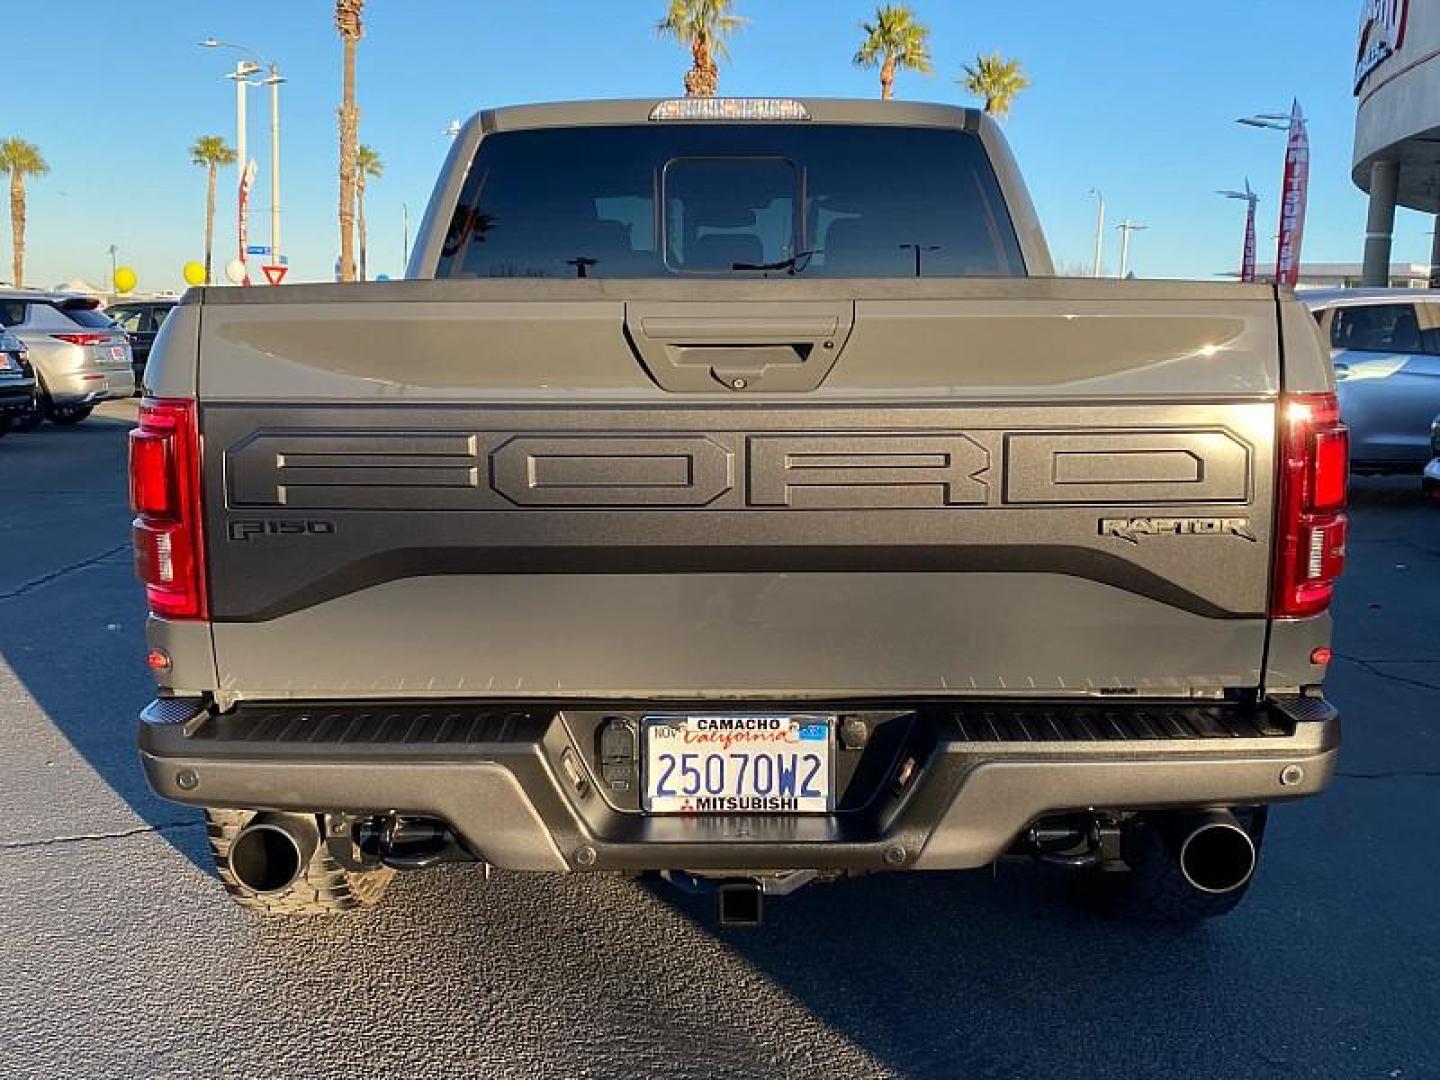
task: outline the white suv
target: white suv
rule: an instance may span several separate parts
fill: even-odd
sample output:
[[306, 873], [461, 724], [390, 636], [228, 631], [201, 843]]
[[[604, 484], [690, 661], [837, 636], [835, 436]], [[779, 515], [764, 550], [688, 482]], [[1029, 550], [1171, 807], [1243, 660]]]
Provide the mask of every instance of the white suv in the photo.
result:
[[132, 397], [135, 385], [130, 346], [124, 332], [99, 310], [99, 301], [93, 298], [57, 295], [25, 290], [0, 291], [0, 325], [5, 325], [27, 346], [38, 383], [41, 410], [36, 414], [63, 426], [84, 420], [101, 400]]

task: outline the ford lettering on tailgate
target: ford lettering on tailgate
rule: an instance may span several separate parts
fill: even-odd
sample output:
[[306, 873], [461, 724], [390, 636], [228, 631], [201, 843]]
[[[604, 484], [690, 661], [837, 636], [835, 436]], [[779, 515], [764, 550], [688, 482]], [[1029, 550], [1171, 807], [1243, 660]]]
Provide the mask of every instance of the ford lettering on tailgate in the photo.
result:
[[1250, 449], [1231, 432], [1158, 430], [1103, 434], [1068, 430], [1015, 434], [1000, 431], [722, 432], [370, 432], [271, 431], [244, 438], [227, 452], [227, 505], [233, 509], [422, 511], [536, 509], [747, 509], [762, 510], [937, 509], [1002, 505], [1034, 508], [1064, 504], [1247, 503], [1250, 495]]

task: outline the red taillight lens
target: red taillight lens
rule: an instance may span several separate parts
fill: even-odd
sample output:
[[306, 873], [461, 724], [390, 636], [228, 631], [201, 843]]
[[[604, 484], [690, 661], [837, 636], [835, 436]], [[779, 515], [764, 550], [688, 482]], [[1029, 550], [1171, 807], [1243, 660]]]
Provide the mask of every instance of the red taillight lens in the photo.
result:
[[1320, 613], [1330, 605], [1335, 582], [1343, 573], [1348, 523], [1343, 511], [1348, 489], [1348, 432], [1339, 419], [1338, 403], [1334, 394], [1292, 395], [1282, 400], [1280, 421], [1277, 549], [1272, 616], [1295, 619]]
[[132, 508], [138, 513], [159, 516], [171, 516], [176, 512], [175, 498], [178, 493], [178, 481], [174, 478], [170, 450], [171, 436], [163, 436], [155, 432], [138, 429], [130, 434], [130, 499]]
[[1315, 456], [1313, 508], [1318, 511], [1338, 511], [1344, 509], [1348, 495], [1348, 431], [1342, 427], [1315, 433]]
[[172, 619], [203, 619], [206, 615], [202, 536], [200, 519], [199, 448], [194, 406], [189, 400], [146, 400], [141, 406], [138, 426], [130, 435], [130, 490], [132, 506], [137, 514], [133, 528], [137, 572], [146, 589], [150, 609], [155, 615]]
[[50, 335], [55, 339], [76, 345], [87, 346], [107, 344], [111, 341], [111, 335], [106, 333], [67, 333]]

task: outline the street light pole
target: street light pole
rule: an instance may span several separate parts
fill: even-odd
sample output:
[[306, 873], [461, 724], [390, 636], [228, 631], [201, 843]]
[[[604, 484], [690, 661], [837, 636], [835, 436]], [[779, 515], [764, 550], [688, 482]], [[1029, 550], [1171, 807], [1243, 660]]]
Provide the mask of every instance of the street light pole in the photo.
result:
[[[264, 85], [270, 87], [270, 151], [271, 155], [270, 230], [270, 260], [278, 266], [281, 261], [281, 178], [279, 86], [286, 81], [275, 61], [267, 59], [248, 46], [219, 40], [212, 37], [199, 42], [202, 47], [234, 49], [254, 59], [237, 61], [236, 71], [228, 76], [237, 82], [237, 151], [239, 167], [240, 232], [245, 232], [245, 218], [249, 216], [244, 196], [248, 158], [245, 90], [249, 87]], [[248, 254], [242, 242], [239, 258], [247, 267], [246, 278], [248, 282]], [[251, 82], [249, 78], [264, 71], [268, 66], [268, 74], [259, 82]]]
[[1247, 177], [1244, 191], [1223, 190], [1216, 192], [1224, 198], [1247, 202], [1247, 211], [1244, 243], [1240, 276], [1240, 280], [1245, 283], [1254, 282], [1256, 278], [1256, 215], [1259, 197], [1251, 188]]
[[281, 75], [277, 64], [273, 60], [269, 64], [269, 74], [264, 83], [270, 87], [271, 134], [271, 264], [282, 265], [281, 250], [281, 177], [279, 87], [285, 80]]
[[[1280, 224], [1276, 260], [1276, 283], [1295, 287], [1300, 275], [1300, 259], [1305, 227], [1310, 163], [1310, 149], [1307, 124], [1297, 99], [1290, 113], [1271, 113], [1237, 119], [1238, 124], [1259, 129], [1287, 132], [1288, 138], [1280, 200]], [[1384, 261], [1388, 264], [1388, 241]]]
[[1129, 257], [1132, 232], [1147, 230], [1149, 226], [1133, 223], [1127, 218], [1124, 222], [1117, 226], [1117, 230], [1122, 233], [1122, 248], [1119, 275], [1121, 279], [1126, 278], [1129, 272]]
[[942, 249], [937, 245], [923, 245], [917, 242], [913, 244], [903, 244], [899, 245], [902, 250], [913, 250], [915, 258], [915, 277], [920, 279], [923, 275], [922, 259], [924, 253], [933, 253]]
[[408, 208], [408, 203], [402, 202], [403, 233], [402, 260], [402, 265], [408, 277], [408, 271], [410, 240], [410, 228]]
[[1102, 268], [1106, 207], [1103, 193], [1098, 189], [1091, 189], [1090, 194], [1094, 195], [1098, 200], [1097, 220], [1095, 238], [1095, 252], [1092, 276], [1097, 279], [1101, 276]]
[[248, 284], [248, 258], [245, 239], [245, 222], [248, 212], [246, 193], [246, 176], [248, 168], [248, 148], [247, 137], [248, 127], [246, 91], [254, 84], [249, 77], [262, 69], [253, 61], [241, 59], [237, 61], [235, 71], [226, 76], [235, 82], [236, 88], [237, 207], [237, 257], [245, 269], [243, 280]]

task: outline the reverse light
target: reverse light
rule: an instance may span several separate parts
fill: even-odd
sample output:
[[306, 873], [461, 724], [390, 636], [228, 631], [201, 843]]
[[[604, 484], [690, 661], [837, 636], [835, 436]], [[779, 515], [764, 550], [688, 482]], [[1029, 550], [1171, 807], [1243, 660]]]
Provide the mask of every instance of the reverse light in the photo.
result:
[[1340, 421], [1338, 402], [1334, 394], [1294, 395], [1283, 400], [1278, 446], [1279, 462], [1277, 547], [1271, 615], [1278, 618], [1302, 618], [1326, 611], [1345, 563], [1348, 522], [1343, 512], [1348, 494], [1348, 431]]
[[204, 619], [206, 615], [202, 535], [200, 518], [199, 449], [194, 403], [188, 400], [146, 399], [140, 407], [138, 427], [130, 433], [130, 502], [137, 515], [132, 526], [137, 573], [145, 588], [151, 613], [168, 619]]
[[652, 121], [710, 120], [720, 121], [807, 121], [811, 119], [809, 112], [801, 102], [791, 99], [765, 98], [682, 98], [662, 101], [653, 108], [649, 116]]

